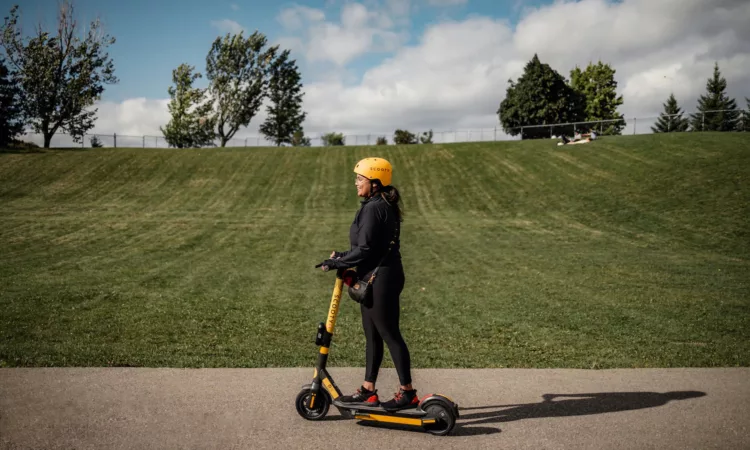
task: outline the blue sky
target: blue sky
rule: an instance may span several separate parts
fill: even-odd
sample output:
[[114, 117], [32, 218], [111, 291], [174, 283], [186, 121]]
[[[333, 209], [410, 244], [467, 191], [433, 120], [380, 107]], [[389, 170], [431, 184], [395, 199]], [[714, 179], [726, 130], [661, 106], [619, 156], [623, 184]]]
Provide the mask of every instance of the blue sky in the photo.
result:
[[[270, 1], [225, 0], [147, 1], [75, 0], [77, 16], [84, 25], [99, 16], [117, 41], [110, 49], [120, 83], [106, 88], [98, 108], [95, 133], [161, 136], [159, 128], [170, 120], [167, 104], [172, 70], [182, 63], [193, 64], [200, 73], [205, 72], [205, 58], [213, 40], [227, 31], [243, 27], [247, 35], [257, 29], [268, 37], [270, 43], [291, 49], [301, 71], [304, 87], [305, 132], [314, 137], [333, 130], [351, 135], [391, 135], [395, 129], [434, 130], [438, 139], [454, 130], [493, 130], [482, 135], [492, 137], [499, 122], [496, 109], [504, 98], [508, 79], [517, 79], [534, 53], [566, 78], [574, 67], [601, 60], [614, 68], [618, 92], [625, 100], [619, 112], [630, 118], [638, 117], [638, 131], [646, 130], [662, 110], [662, 104], [673, 91], [683, 110], [693, 112], [717, 61], [728, 83], [728, 92], [743, 108], [750, 84], [750, 1], [740, 0], [684, 0], [314, 0], [284, 1], [273, 7]], [[57, 0], [19, 0], [26, 31], [43, 19], [48, 28], [55, 25]], [[247, 128], [239, 129], [237, 139], [256, 137], [266, 113], [263, 107]], [[2, 0], [4, 16], [12, 3]], [[206, 87], [205, 77], [196, 86]]]
[[[165, 1], [132, 0], [128, 1], [76, 0], [74, 4], [81, 24], [88, 23], [97, 16], [104, 22], [106, 32], [115, 37], [118, 41], [108, 49], [114, 61], [119, 84], [106, 87], [102, 100], [117, 102], [134, 97], [165, 98], [171, 81], [171, 71], [183, 62], [194, 65], [202, 74], [205, 69], [205, 56], [213, 40], [226, 31], [211, 23], [231, 20], [244, 27], [246, 35], [257, 29], [268, 36], [270, 42], [295, 34], [281, 28], [278, 18], [282, 10], [298, 6], [320, 9], [325, 13], [327, 21], [338, 21], [344, 0], [302, 0], [295, 2], [283, 1], [274, 5], [269, 1], [225, 0], [207, 1], [203, 0]], [[542, 3], [531, 1], [470, 0], [465, 3], [451, 4], [451, 0], [442, 0], [446, 6], [432, 6], [426, 1], [411, 1], [411, 12], [408, 17], [409, 24], [399, 28], [408, 35], [405, 45], [416, 45], [426, 25], [447, 19], [460, 20], [474, 16], [506, 18], [512, 23], [518, 20], [522, 5], [527, 6]], [[31, 30], [40, 20], [52, 27], [56, 19], [57, 0], [25, 0], [20, 2], [24, 29]], [[364, 54], [345, 65], [351, 82], [394, 52], [390, 51]], [[324, 62], [306, 63], [304, 55], [297, 51], [292, 56], [298, 61], [305, 83], [339, 68]], [[365, 5], [388, 7], [388, 0], [379, 3], [364, 1]], [[10, 7], [10, 3], [3, 2], [4, 15]], [[202, 87], [205, 81], [198, 81], [197, 85]]]

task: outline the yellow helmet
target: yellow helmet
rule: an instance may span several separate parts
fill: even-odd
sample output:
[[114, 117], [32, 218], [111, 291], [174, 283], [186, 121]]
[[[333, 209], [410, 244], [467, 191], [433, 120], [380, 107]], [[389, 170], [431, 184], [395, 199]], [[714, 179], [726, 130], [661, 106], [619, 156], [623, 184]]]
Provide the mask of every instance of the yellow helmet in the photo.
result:
[[392, 176], [392, 166], [388, 161], [382, 158], [372, 157], [360, 160], [354, 167], [354, 172], [371, 180], [379, 179], [383, 186], [387, 186], [391, 184]]

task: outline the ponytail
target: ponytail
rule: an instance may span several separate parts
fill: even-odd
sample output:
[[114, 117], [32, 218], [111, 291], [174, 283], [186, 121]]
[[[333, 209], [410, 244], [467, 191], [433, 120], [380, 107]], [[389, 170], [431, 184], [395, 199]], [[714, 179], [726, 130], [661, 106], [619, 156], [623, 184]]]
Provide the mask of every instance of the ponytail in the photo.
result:
[[380, 188], [380, 195], [386, 202], [395, 207], [398, 222], [403, 222], [403, 213], [400, 200], [401, 200], [399, 191], [393, 186], [389, 185], [390, 186], [384, 186]]

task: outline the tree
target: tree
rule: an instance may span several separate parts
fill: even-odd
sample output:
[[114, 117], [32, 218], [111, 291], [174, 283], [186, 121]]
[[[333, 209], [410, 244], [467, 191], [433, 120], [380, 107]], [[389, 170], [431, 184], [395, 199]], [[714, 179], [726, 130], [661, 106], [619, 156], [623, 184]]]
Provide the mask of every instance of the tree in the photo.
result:
[[739, 115], [735, 100], [729, 98], [726, 94], [727, 83], [725, 78], [722, 77], [719, 68], [718, 63], [715, 63], [713, 77], [708, 79], [706, 85], [706, 94], [699, 97], [698, 102], [697, 113], [691, 115], [691, 126], [693, 131], [730, 131], [735, 130]]
[[275, 56], [278, 46], [262, 51], [268, 39], [262, 34], [256, 31], [245, 39], [242, 32], [234, 35], [229, 34], [215, 39], [206, 59], [206, 76], [209, 81], [208, 93], [216, 106], [211, 118], [223, 148], [241, 126], [247, 126], [258, 111], [265, 97], [268, 83], [267, 76], [267, 68]]
[[267, 106], [268, 115], [264, 123], [260, 126], [259, 131], [278, 146], [284, 143], [291, 143], [293, 134], [297, 131], [302, 131], [302, 124], [307, 114], [301, 111], [303, 93], [302, 89], [301, 76], [297, 68], [295, 60], [289, 60], [290, 50], [284, 50], [278, 58], [273, 61], [270, 67], [270, 78], [268, 90], [268, 96], [271, 104]]
[[302, 129], [294, 131], [291, 142], [291, 145], [297, 147], [311, 147], [311, 142], [310, 138], [304, 136]]
[[341, 146], [345, 145], [345, 139], [342, 133], [329, 132], [331, 133], [324, 134], [321, 138], [322, 142], [324, 146]]
[[402, 145], [417, 144], [417, 139], [416, 135], [406, 130], [397, 129], [394, 134], [393, 142], [397, 145]]
[[24, 120], [22, 104], [22, 93], [17, 78], [8, 69], [3, 58], [0, 58], [0, 148], [3, 148], [14, 142], [16, 137], [24, 131]]
[[83, 40], [79, 37], [77, 23], [73, 18], [73, 5], [64, 0], [59, 10], [57, 35], [53, 35], [39, 27], [35, 35], [24, 43], [18, 24], [18, 5], [13, 6], [5, 20], [0, 41], [18, 74], [24, 95], [24, 110], [35, 132], [44, 134], [44, 148], [49, 148], [52, 137], [60, 128], [72, 136], [75, 142], [81, 142], [85, 133], [95, 125], [97, 109], [88, 110], [100, 97], [104, 89], [102, 84], [113, 84], [119, 82], [114, 74], [114, 64], [105, 51], [105, 47], [114, 43], [116, 39], [102, 34], [99, 20], [92, 22]]
[[423, 144], [430, 144], [434, 142], [432, 141], [433, 135], [433, 131], [429, 129], [429, 132], [423, 132], [421, 137], [420, 138], [420, 142]]
[[101, 148], [104, 146], [103, 145], [97, 136], [92, 136], [90, 139], [90, 144], [92, 148]]
[[214, 125], [213, 118], [209, 117], [213, 105], [205, 99], [205, 89], [192, 88], [194, 80], [201, 77], [201, 73], [193, 73], [194, 67], [183, 63], [172, 72], [172, 79], [175, 86], [171, 86], [167, 89], [171, 99], [168, 108], [171, 115], [171, 119], [166, 127], [159, 127], [170, 146], [180, 148], [188, 148], [212, 145], [215, 137], [213, 130]]
[[747, 110], [742, 110], [738, 124], [737, 131], [750, 131], [750, 100], [746, 96], [745, 100], [747, 105]]
[[624, 116], [617, 113], [617, 107], [623, 104], [623, 96], [617, 96], [617, 83], [614, 78], [615, 71], [609, 64], [605, 64], [600, 61], [596, 64], [589, 63], [585, 70], [581, 70], [577, 65], [571, 72], [571, 81], [570, 86], [585, 98], [585, 121], [594, 122], [598, 121], [617, 120], [616, 122], [608, 122], [601, 128], [601, 135], [616, 135], [620, 134], [625, 125]]
[[388, 142], [386, 136], [379, 136], [376, 141], [376, 145], [388, 145]]
[[651, 128], [654, 133], [679, 132], [684, 132], [688, 130], [689, 122], [687, 118], [683, 118], [683, 113], [678, 105], [677, 101], [672, 92], [667, 100], [667, 102], [663, 104], [664, 110], [655, 124]]
[[537, 125], [544, 125], [578, 121], [582, 120], [585, 116], [585, 100], [582, 96], [569, 86], [565, 79], [547, 64], [542, 64], [536, 54], [525, 66], [523, 75], [515, 83], [509, 79], [505, 99], [501, 102], [497, 111], [498, 117], [505, 132], [513, 136], [521, 134], [523, 139], [536, 138], [549, 138], [554, 131], [546, 127], [522, 128]]

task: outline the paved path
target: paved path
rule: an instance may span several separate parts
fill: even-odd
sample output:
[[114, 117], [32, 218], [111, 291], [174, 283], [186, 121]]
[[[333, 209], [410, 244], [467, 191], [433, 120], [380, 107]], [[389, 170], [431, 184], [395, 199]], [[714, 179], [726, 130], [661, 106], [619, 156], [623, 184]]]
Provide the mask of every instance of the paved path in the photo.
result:
[[[342, 419], [334, 407], [325, 422], [306, 422], [295, 412], [294, 399], [301, 385], [309, 381], [313, 369], [155, 369], [133, 368], [42, 368], [34, 369], [0, 369], [0, 449], [239, 449], [292, 448], [517, 449], [750, 449], [750, 369], [556, 370], [497, 369], [415, 370], [414, 381], [421, 394], [434, 390], [448, 395], [459, 403], [461, 416], [453, 436], [437, 437], [421, 432], [385, 428]], [[345, 392], [358, 385], [363, 369], [330, 369], [337, 383]], [[384, 369], [378, 387], [387, 397], [398, 385], [394, 369]]]

